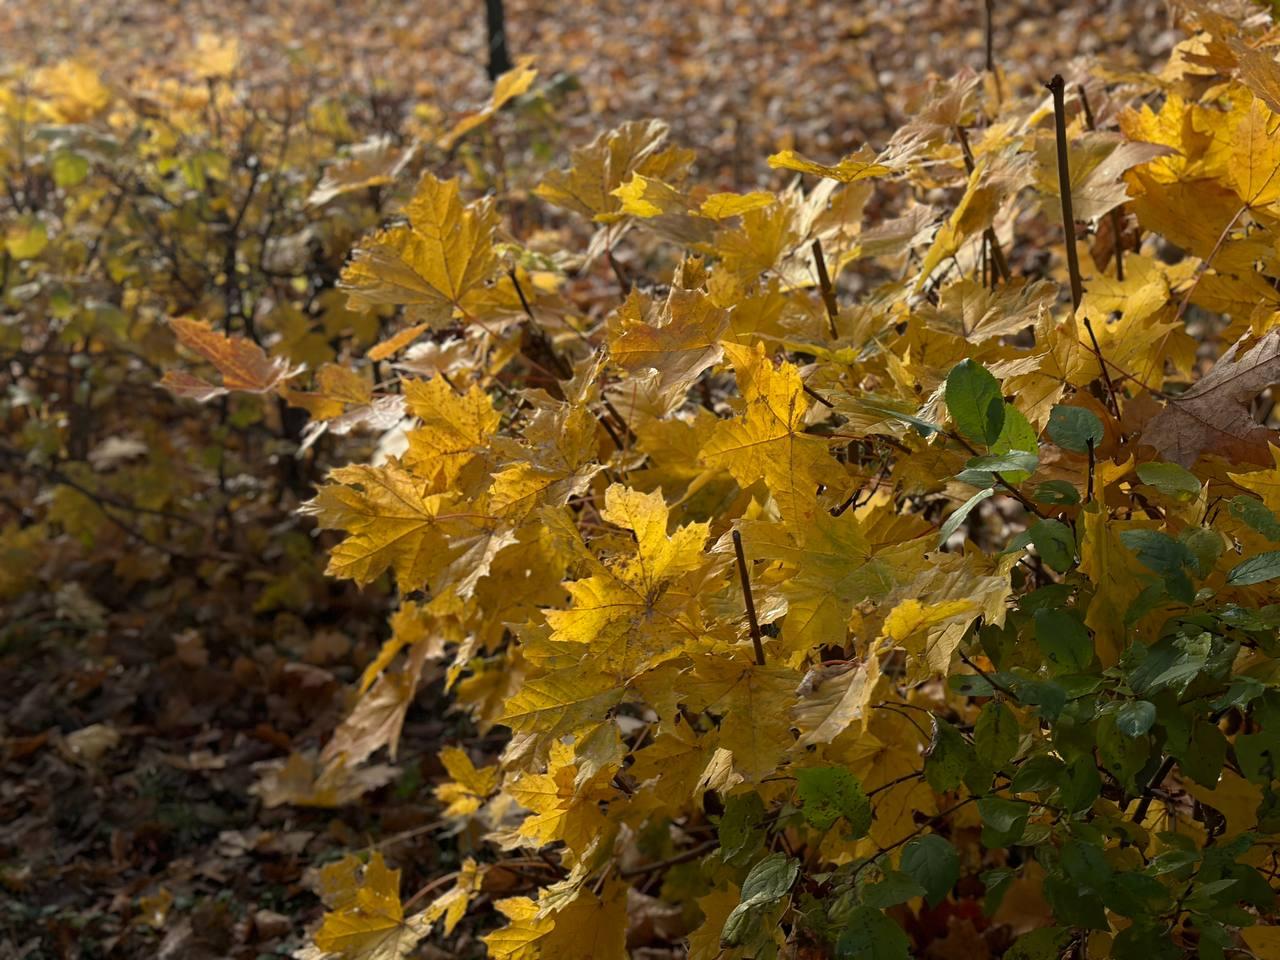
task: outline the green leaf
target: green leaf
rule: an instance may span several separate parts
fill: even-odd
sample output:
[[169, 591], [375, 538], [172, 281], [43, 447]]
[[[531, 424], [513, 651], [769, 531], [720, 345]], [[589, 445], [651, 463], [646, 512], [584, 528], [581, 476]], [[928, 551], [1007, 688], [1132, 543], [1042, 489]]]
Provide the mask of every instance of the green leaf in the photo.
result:
[[89, 170], [89, 160], [83, 155], [70, 150], [60, 150], [52, 156], [51, 169], [54, 182], [59, 187], [65, 189], [76, 186], [84, 180]]
[[781, 853], [774, 853], [757, 862], [748, 874], [742, 885], [739, 903], [726, 919], [722, 933], [722, 943], [733, 947], [742, 942], [750, 932], [755, 912], [766, 905], [780, 900], [788, 894], [799, 873], [800, 862]]
[[1018, 472], [1029, 474], [1038, 467], [1039, 460], [1037, 454], [1014, 450], [1001, 453], [992, 454], [971, 458], [966, 464], [966, 469], [985, 472], [999, 472], [1003, 473]]
[[1064, 808], [1072, 813], [1081, 812], [1090, 808], [1100, 795], [1102, 784], [1101, 776], [1094, 762], [1093, 756], [1091, 752], [1074, 759], [1067, 766], [1066, 777], [1059, 793], [1059, 801]]
[[727, 801], [718, 826], [721, 856], [725, 862], [735, 866], [742, 866], [753, 857], [763, 842], [764, 832], [761, 828], [765, 815], [765, 808], [759, 793], [747, 792], [732, 796]]
[[1035, 612], [1034, 619], [1037, 644], [1058, 672], [1080, 672], [1086, 669], [1094, 658], [1094, 645], [1087, 629], [1076, 616], [1064, 610], [1052, 609], [1040, 609]]
[[1225, 736], [1215, 724], [1199, 718], [1194, 724], [1186, 749], [1179, 753], [1179, 769], [1185, 776], [1210, 789], [1216, 788], [1226, 761], [1228, 743]]
[[1179, 538], [1184, 544], [1192, 558], [1192, 566], [1198, 577], [1207, 577], [1213, 570], [1226, 547], [1225, 539], [1218, 531], [1204, 527], [1191, 527], [1183, 531]]
[[1121, 542], [1136, 554], [1138, 560], [1146, 567], [1164, 578], [1165, 586], [1170, 596], [1181, 602], [1191, 604], [1194, 600], [1194, 589], [1184, 570], [1194, 562], [1195, 558], [1184, 544], [1165, 534], [1153, 530], [1135, 529], [1120, 532]]
[[1135, 529], [1121, 532], [1120, 539], [1128, 549], [1134, 552], [1140, 562], [1154, 572], [1162, 574], [1172, 574], [1181, 573], [1183, 569], [1192, 558], [1185, 545], [1165, 534], [1155, 530]]
[[1163, 494], [1184, 501], [1192, 500], [1199, 496], [1202, 488], [1200, 480], [1191, 472], [1178, 464], [1159, 462], [1151, 462], [1138, 465], [1136, 471], [1139, 478], [1143, 483], [1153, 487]]
[[1099, 756], [1105, 768], [1111, 772], [1131, 794], [1137, 794], [1138, 788], [1135, 778], [1147, 761], [1150, 751], [1150, 742], [1148, 736], [1132, 737], [1118, 729], [1118, 709], [1104, 709], [1097, 722], [1096, 737]]
[[1006, 868], [994, 868], [981, 874], [980, 879], [984, 886], [983, 911], [986, 916], [991, 916], [998, 910], [1001, 902], [1016, 876], [1016, 871]]
[[939, 546], [944, 545], [948, 539], [952, 536], [977, 504], [993, 495], [995, 491], [991, 488], [987, 488], [976, 493], [957, 509], [944, 523], [939, 532]]
[[979, 799], [977, 805], [984, 826], [981, 838], [983, 845], [991, 849], [1009, 846], [1017, 843], [1025, 832], [1031, 809], [1029, 804], [1000, 797], [992, 796]]
[[1015, 941], [1005, 955], [1006, 960], [1058, 960], [1062, 950], [1070, 940], [1070, 931], [1059, 927], [1045, 927], [1024, 934]]
[[1072, 484], [1063, 480], [1050, 480], [1039, 484], [1032, 495], [1032, 499], [1038, 502], [1053, 505], [1072, 505], [1080, 503], [1080, 493]]
[[879, 910], [870, 906], [863, 905], [854, 909], [847, 920], [845, 928], [837, 942], [835, 953], [837, 960], [910, 960], [910, 942], [901, 927]]
[[1111, 877], [1112, 872], [1105, 859], [1102, 849], [1096, 844], [1073, 838], [1065, 843], [1061, 850], [1061, 863], [1068, 877], [1083, 890], [1095, 893], [1102, 893]]
[[1234, 743], [1234, 748], [1242, 772], [1246, 779], [1266, 787], [1271, 780], [1280, 777], [1280, 743], [1275, 735], [1264, 731], [1260, 733], [1238, 735]]
[[940, 425], [901, 410], [896, 409], [886, 404], [878, 403], [868, 399], [861, 400], [861, 406], [891, 418], [908, 424], [915, 428], [922, 437], [926, 438], [943, 430]]
[[934, 716], [931, 740], [925, 756], [924, 769], [925, 779], [936, 793], [945, 793], [958, 789], [976, 758], [972, 746], [954, 726]]
[[820, 767], [797, 770], [798, 790], [804, 816], [809, 823], [820, 830], [828, 829], [843, 816], [855, 838], [865, 836], [870, 827], [872, 814], [870, 802], [857, 778], [841, 767]]
[[889, 871], [881, 882], [864, 886], [861, 890], [862, 902], [868, 906], [883, 909], [906, 901], [919, 896], [925, 896], [927, 892], [924, 886], [910, 875], [901, 871]]
[[1005, 417], [1005, 404], [1001, 394], [999, 381], [981, 365], [967, 358], [952, 369], [947, 378], [945, 388], [945, 400], [952, 419], [961, 435], [970, 441], [990, 446], [1000, 437]]
[[1049, 567], [1060, 573], [1065, 573], [1075, 562], [1076, 547], [1075, 538], [1070, 528], [1065, 524], [1056, 520], [1037, 520], [1029, 529], [1031, 540], [1040, 556]]
[[1125, 702], [1117, 711], [1116, 726], [1121, 732], [1130, 737], [1141, 737], [1150, 731], [1156, 720], [1156, 707], [1152, 703], [1141, 700]]
[[1093, 412], [1084, 408], [1059, 404], [1053, 407], [1047, 427], [1047, 431], [1052, 441], [1063, 449], [1077, 453], [1087, 453], [1091, 441], [1095, 449], [1102, 441], [1105, 435], [1103, 424]]
[[1061, 759], [1046, 755], [1031, 757], [1019, 765], [1010, 787], [1011, 792], [1019, 794], [1029, 792], [1045, 794], [1059, 787], [1064, 779], [1066, 766]]
[[1003, 425], [1000, 434], [992, 445], [992, 453], [1002, 453], [1014, 450], [1036, 453], [1039, 445], [1036, 430], [1024, 415], [1012, 404], [1006, 402]]
[[1229, 514], [1273, 541], [1280, 541], [1280, 519], [1259, 499], [1253, 496], [1239, 495], [1231, 500], [1229, 506]]
[[1014, 714], [1003, 702], [992, 700], [983, 706], [976, 723], [974, 734], [974, 746], [977, 758], [994, 771], [998, 771], [1009, 762], [1017, 751], [1020, 735], [1018, 724]]
[[12, 257], [19, 260], [30, 259], [39, 255], [48, 243], [48, 236], [46, 224], [34, 214], [24, 214], [11, 220], [5, 231], [5, 248]]
[[1269, 551], [1248, 559], [1234, 567], [1227, 575], [1227, 584], [1234, 586], [1244, 586], [1256, 584], [1280, 577], [1280, 551]]
[[[1038, 457], [1038, 439], [1036, 430], [1022, 413], [1011, 404], [1006, 402], [1003, 425], [1000, 434], [992, 445], [990, 450], [995, 454], [1002, 454], [1014, 451], [1021, 451]], [[1029, 472], [1019, 469], [1003, 473], [1005, 479], [1012, 484], [1022, 483], [1030, 476]]]
[[918, 882], [925, 890], [929, 905], [935, 907], [944, 900], [959, 878], [959, 856], [953, 845], [938, 834], [929, 834], [912, 839], [904, 846], [900, 862], [900, 869]]

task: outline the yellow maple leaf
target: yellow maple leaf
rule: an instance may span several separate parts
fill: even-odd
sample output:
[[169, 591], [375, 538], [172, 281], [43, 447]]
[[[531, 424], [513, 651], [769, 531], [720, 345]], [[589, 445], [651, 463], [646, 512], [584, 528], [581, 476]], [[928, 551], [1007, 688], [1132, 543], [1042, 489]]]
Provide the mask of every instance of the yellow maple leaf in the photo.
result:
[[1274, 468], [1246, 473], [1228, 473], [1230, 479], [1241, 486], [1258, 494], [1269, 509], [1280, 514], [1280, 446], [1269, 444], [1269, 449], [1275, 464]]
[[437, 376], [427, 380], [412, 380], [405, 384], [404, 393], [408, 410], [422, 422], [407, 434], [409, 447], [403, 458], [406, 465], [431, 481], [433, 488], [442, 492], [456, 488], [460, 473], [474, 460], [498, 427], [501, 416], [486, 393], [474, 384], [461, 395], [448, 385], [443, 377]]
[[801, 678], [796, 671], [782, 667], [760, 666], [740, 660], [700, 655], [684, 686], [692, 710], [706, 710], [720, 718], [719, 746], [732, 753], [733, 769], [748, 781], [757, 782], [775, 772], [784, 754], [794, 742], [790, 729], [790, 712], [797, 702], [796, 690]]
[[422, 644], [426, 648], [425, 657], [438, 656], [443, 649], [444, 639], [433, 627], [431, 619], [420, 605], [407, 600], [391, 617], [389, 623], [391, 635], [384, 643], [376, 657], [368, 664], [362, 674], [358, 689], [362, 694], [369, 689], [382, 671], [387, 668], [402, 649]]
[[709, 530], [705, 522], [686, 525], [667, 536], [669, 512], [660, 490], [645, 494], [615, 484], [606, 489], [603, 519], [635, 534], [634, 553], [623, 552], [609, 559], [594, 575], [564, 584], [573, 601], [568, 609], [546, 611], [553, 641], [591, 645], [596, 669], [623, 681], [681, 652], [683, 645], [700, 638], [702, 631], [697, 598], [704, 585], [702, 575], [713, 563], [702, 551]]
[[265, 765], [260, 779], [249, 791], [261, 797], [265, 806], [291, 805], [324, 808], [340, 807], [354, 802], [365, 793], [384, 785], [398, 775], [396, 768], [382, 765], [353, 768], [342, 759], [326, 764], [319, 764], [313, 754], [294, 751], [286, 761], [273, 761]]
[[785, 566], [778, 576], [777, 594], [786, 602], [786, 616], [782, 623], [782, 645], [786, 662], [794, 667], [824, 645], [841, 645], [846, 642], [849, 617], [857, 604], [885, 596], [894, 585], [894, 571], [875, 558], [858, 518], [850, 511], [833, 518], [826, 510], [817, 510], [810, 516], [792, 519], [786, 523], [746, 522], [740, 525], [746, 555], [752, 560], [781, 561]]
[[937, 603], [923, 604], [916, 598], [909, 598], [895, 606], [884, 621], [884, 634], [896, 643], [902, 644], [919, 631], [973, 610], [976, 606], [971, 600], [950, 600]]
[[1263, 800], [1263, 792], [1260, 786], [1245, 779], [1230, 769], [1224, 769], [1218, 783], [1211, 789], [1186, 779], [1182, 785], [1185, 791], [1202, 803], [1216, 810], [1223, 815], [1226, 821], [1224, 837], [1230, 838], [1254, 829], [1258, 824], [1258, 810]]
[[541, 942], [542, 956], [549, 960], [627, 960], [629, 954], [626, 948], [628, 925], [627, 892], [630, 884], [612, 878], [598, 895], [584, 888], [572, 902], [550, 915], [555, 925]]
[[513, 68], [503, 73], [495, 80], [494, 87], [489, 100], [483, 108], [462, 118], [440, 139], [439, 144], [442, 149], [449, 150], [465, 135], [485, 122], [510, 101], [528, 91], [537, 75], [536, 69], [532, 67], [533, 57], [521, 57]]
[[449, 747], [441, 750], [438, 756], [452, 780], [435, 788], [435, 796], [447, 806], [443, 814], [448, 817], [466, 816], [477, 811], [498, 786], [500, 772], [498, 766], [475, 767], [467, 753], [459, 747]]
[[569, 498], [582, 492], [592, 478], [602, 467], [596, 460], [601, 431], [598, 422], [584, 404], [563, 404], [556, 407], [539, 409], [523, 432], [523, 442], [503, 445], [500, 452], [510, 452], [510, 461], [493, 475], [491, 502], [493, 510], [512, 522], [519, 522], [544, 505], [562, 506]]
[[676, 189], [660, 180], [634, 172], [628, 181], [611, 191], [611, 195], [621, 200], [621, 213], [645, 219], [671, 214], [684, 213], [688, 207], [688, 199]]
[[659, 390], [686, 391], [702, 372], [719, 361], [723, 352], [719, 342], [728, 327], [728, 311], [719, 308], [702, 292], [673, 287], [656, 316], [647, 316], [646, 299], [635, 289], [609, 323], [609, 358], [630, 374], [652, 368], [659, 372], [660, 381]]
[[353, 310], [389, 305], [404, 306], [410, 319], [439, 327], [448, 325], [465, 295], [488, 280], [498, 265], [492, 242], [497, 217], [489, 201], [463, 205], [457, 180], [441, 181], [429, 172], [422, 176], [415, 194], [403, 210], [409, 224], [382, 229], [363, 240], [342, 273], [340, 286], [347, 291]]
[[768, 162], [770, 167], [797, 171], [835, 180], [844, 183], [850, 183], [864, 179], [885, 176], [895, 172], [895, 168], [879, 160], [874, 150], [868, 144], [833, 165], [822, 164], [805, 158], [793, 150], [784, 150], [769, 157]]
[[774, 194], [766, 191], [756, 191], [746, 194], [724, 193], [715, 193], [708, 196], [701, 203], [699, 211], [702, 215], [715, 220], [723, 220], [742, 215], [752, 210], [762, 209], [773, 203], [776, 198]]
[[723, 347], [735, 369], [744, 405], [743, 416], [718, 422], [701, 451], [700, 462], [708, 466], [725, 468], [744, 487], [762, 479], [782, 506], [799, 511], [795, 501], [811, 501], [820, 482], [829, 486], [843, 482], [843, 474], [828, 453], [826, 441], [804, 433], [805, 415], [809, 406], [797, 368], [788, 362], [775, 369], [760, 342], [754, 348], [726, 342]]
[[351, 147], [349, 151], [329, 165], [306, 202], [313, 206], [321, 206], [340, 196], [361, 190], [393, 183], [413, 158], [415, 151], [397, 146], [390, 136], [383, 135], [370, 138]]
[[542, 960], [541, 942], [555, 926], [555, 920], [549, 917], [541, 917], [537, 903], [526, 897], [515, 897], [496, 901], [493, 906], [509, 921], [506, 926], [486, 935], [482, 938], [488, 948], [489, 955], [496, 960]]
[[589, 144], [573, 150], [569, 169], [549, 173], [534, 191], [539, 197], [601, 223], [611, 223], [623, 217], [622, 200], [613, 193], [635, 174], [669, 183], [677, 182], [684, 176], [693, 160], [693, 152], [674, 148], [663, 149], [669, 130], [667, 123], [656, 120], [630, 122], [599, 136]]
[[478, 864], [473, 858], [467, 857], [463, 862], [454, 885], [430, 904], [423, 913], [432, 924], [443, 916], [443, 931], [446, 936], [450, 935], [465, 913], [470, 902], [481, 890], [487, 868]]
[[354, 464], [333, 470], [314, 498], [303, 505], [303, 512], [315, 516], [321, 529], [344, 529], [349, 535], [332, 551], [328, 571], [329, 575], [350, 578], [361, 584], [371, 582], [389, 569], [393, 570], [403, 590], [416, 590], [448, 566], [452, 542], [439, 525], [450, 519], [458, 520], [474, 531], [473, 520], [484, 526], [487, 518], [469, 513], [441, 515], [446, 495], [425, 493], [426, 482], [393, 461], [382, 467]]
[[349, 960], [396, 960], [407, 955], [430, 930], [430, 922], [422, 914], [406, 919], [399, 896], [400, 871], [387, 868], [380, 853], [376, 852], [362, 869], [360, 859], [353, 855], [321, 869], [320, 880], [322, 897], [330, 908], [315, 936], [315, 946]]
[[800, 698], [791, 712], [791, 717], [800, 735], [796, 743], [797, 749], [830, 742], [840, 735], [855, 721], [865, 720], [868, 706], [880, 675], [880, 657], [872, 655], [858, 662], [811, 668], [800, 686]]
[[1254, 957], [1258, 960], [1280, 960], [1280, 927], [1263, 925], [1257, 925], [1241, 929], [1240, 934]]
[[609, 799], [609, 791], [600, 789], [596, 784], [601, 777], [605, 782], [617, 768], [616, 764], [585, 783], [581, 782], [574, 747], [561, 741], [552, 744], [546, 772], [523, 775], [506, 785], [506, 791], [514, 800], [533, 813], [521, 822], [518, 833], [542, 845], [562, 840], [571, 851], [582, 854], [606, 827], [608, 821], [601, 810], [600, 801]]
[[1229, 181], [1242, 201], [1250, 207], [1261, 207], [1269, 205], [1280, 199], [1280, 139], [1276, 136], [1280, 128], [1280, 117], [1272, 112], [1261, 99], [1252, 98], [1247, 108], [1236, 117], [1230, 137], [1230, 161], [1228, 167]]

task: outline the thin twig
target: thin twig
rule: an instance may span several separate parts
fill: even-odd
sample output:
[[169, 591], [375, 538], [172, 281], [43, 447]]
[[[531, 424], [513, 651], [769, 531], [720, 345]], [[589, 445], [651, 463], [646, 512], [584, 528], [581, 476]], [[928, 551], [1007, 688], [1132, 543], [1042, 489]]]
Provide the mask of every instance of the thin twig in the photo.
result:
[[828, 408], [834, 409], [834, 405], [832, 402], [815, 391], [806, 384], [802, 384], [802, 388], [804, 392], [820, 404]]
[[719, 846], [719, 839], [713, 839], [668, 858], [641, 866], [625, 870], [619, 871], [618, 876], [623, 879], [629, 879], [649, 873], [695, 860]]
[[1011, 699], [1018, 703], [1017, 695], [1008, 687], [994, 678], [975, 663], [962, 651], [957, 651], [961, 660], [972, 669], [981, 677], [995, 689], [1003, 693]]
[[[1047, 519], [1046, 515], [1031, 501], [997, 471], [991, 471], [992, 476], [1006, 491], [1023, 505], [1025, 509], [1042, 519]], [[980, 456], [977, 450], [962, 437], [953, 431], [944, 431], [944, 435], [961, 445], [974, 457]]]
[[1095, 354], [1099, 361], [1102, 374], [1107, 390], [1111, 409], [1118, 421], [1120, 417], [1120, 411], [1115, 386], [1109, 371], [1098, 340], [1089, 317], [1086, 314], [1083, 318], [1083, 323], [1089, 335]]
[[[989, 226], [984, 231], [983, 235], [985, 244], [990, 251], [994, 271], [991, 276], [991, 288], [995, 288], [995, 276], [997, 272], [1004, 283], [1009, 284], [1011, 277], [1010, 269], [1001, 247], [993, 226]], [[975, 160], [964, 127], [956, 125], [955, 129], [961, 146], [967, 173], [972, 176], [976, 168]]]
[[1086, 503], [1092, 502], [1094, 495], [1094, 483], [1096, 460], [1094, 444], [1093, 438], [1091, 436], [1086, 439], [1088, 458], [1088, 475], [1087, 484]]
[[1221, 249], [1226, 240], [1229, 233], [1241, 216], [1250, 208], [1247, 203], [1240, 207], [1220, 234], [1208, 257], [1199, 264], [1191, 284], [1179, 305], [1175, 321], [1180, 321], [1189, 305], [1190, 299], [1213, 260]]
[[1075, 219], [1073, 214], [1064, 99], [1065, 84], [1061, 75], [1055, 75], [1046, 86], [1051, 92], [1054, 105], [1057, 163], [1068, 267], [1074, 309], [1079, 309], [1084, 294], [1075, 242]]
[[[1123, 203], [1109, 211], [1109, 217], [1112, 229], [1113, 241], [1113, 252], [1115, 263], [1117, 281], [1123, 283], [1124, 279], [1122, 236], [1122, 219]], [[1085, 117], [1087, 129], [1091, 131], [1096, 129], [1095, 118], [1083, 84], [1077, 84], [1077, 92]]]
[[827, 269], [820, 239], [815, 238], [812, 245], [812, 250], [819, 282], [822, 298], [828, 317], [831, 339], [838, 339], [838, 331], [836, 322], [839, 311], [834, 289]]
[[750, 577], [739, 530], [733, 530], [732, 535], [744, 596], [754, 650], [756, 665], [765, 666], [765, 656], [762, 644], [762, 637], [754, 604], [750, 581]]
[[1131, 819], [1133, 823], [1141, 824], [1145, 818], [1151, 803], [1154, 798], [1154, 792], [1168, 775], [1176, 763], [1176, 757], [1168, 755], [1143, 788], [1142, 795]]

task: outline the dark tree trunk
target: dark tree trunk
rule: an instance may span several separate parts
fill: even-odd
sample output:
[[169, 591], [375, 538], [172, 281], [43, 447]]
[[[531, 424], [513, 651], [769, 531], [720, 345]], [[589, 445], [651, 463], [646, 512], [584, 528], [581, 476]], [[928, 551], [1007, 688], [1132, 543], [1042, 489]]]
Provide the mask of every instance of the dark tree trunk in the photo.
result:
[[507, 45], [504, 0], [485, 0], [489, 55], [487, 70], [490, 79], [493, 80], [513, 67]]

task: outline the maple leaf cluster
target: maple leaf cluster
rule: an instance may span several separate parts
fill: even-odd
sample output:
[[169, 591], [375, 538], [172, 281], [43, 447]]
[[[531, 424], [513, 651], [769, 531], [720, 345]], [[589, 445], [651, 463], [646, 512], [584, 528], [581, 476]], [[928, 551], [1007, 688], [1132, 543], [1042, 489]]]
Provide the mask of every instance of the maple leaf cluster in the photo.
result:
[[[382, 946], [347, 948], [333, 933], [345, 924], [380, 939], [386, 916], [411, 940], [500, 881], [516, 850], [540, 853], [533, 887], [494, 902], [507, 924], [485, 937], [491, 957], [622, 957], [654, 913], [676, 906], [690, 957], [812, 955], [908, 957], [930, 922], [1008, 956], [1056, 956], [1072, 944], [1094, 956], [1274, 954], [1276, 779], [1280, 446], [1269, 397], [1280, 376], [1277, 228], [1280, 67], [1253, 26], [1201, 9], [1162, 75], [1094, 76], [1013, 97], [1001, 76], [964, 74], [942, 83], [886, 144], [825, 164], [784, 149], [769, 166], [799, 174], [782, 191], [714, 192], [691, 177], [692, 159], [657, 121], [627, 123], [580, 148], [533, 193], [593, 227], [585, 253], [556, 261], [504, 232], [499, 206], [427, 171], [404, 206], [405, 222], [361, 239], [341, 278], [353, 309], [393, 311], [406, 325], [373, 350], [397, 372], [359, 402], [399, 402], [405, 415], [383, 460], [335, 469], [305, 510], [343, 534], [328, 572], [366, 584], [390, 574], [404, 597], [385, 648], [360, 684], [364, 694], [324, 752], [354, 766], [395, 743], [427, 660], [446, 662], [446, 687], [482, 732], [505, 727], [511, 739], [497, 758], [450, 746], [438, 795], [448, 822], [493, 852], [466, 863], [447, 892], [416, 916], [336, 902], [315, 945], [346, 956], [396, 955]], [[623, 286], [607, 316], [581, 316], [566, 293], [567, 274], [604, 262]], [[629, 242], [669, 268], [655, 284], [617, 259]], [[986, 891], [981, 911], [948, 922], [939, 912], [973, 884]], [[377, 860], [359, 889], [387, 896]], [[1033, 240], [1051, 253], [1034, 267]]]

